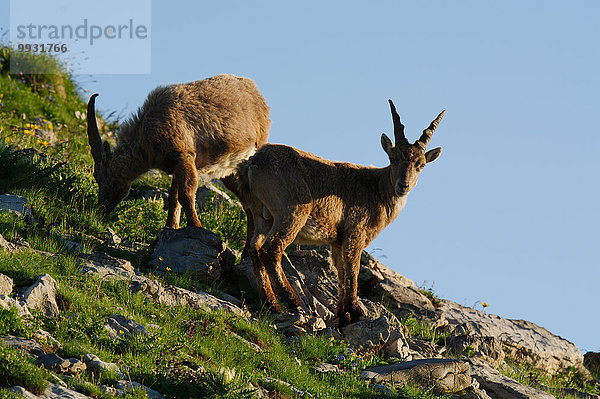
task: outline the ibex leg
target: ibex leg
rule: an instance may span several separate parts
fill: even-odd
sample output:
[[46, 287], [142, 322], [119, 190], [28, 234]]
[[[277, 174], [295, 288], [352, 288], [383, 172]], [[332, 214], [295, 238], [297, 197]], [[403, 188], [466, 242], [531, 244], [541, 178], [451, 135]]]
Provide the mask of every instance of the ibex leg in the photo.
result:
[[198, 181], [198, 173], [194, 161], [193, 156], [188, 155], [182, 157], [175, 170], [174, 175], [176, 175], [177, 183], [179, 189], [178, 194], [178, 199], [182, 206], [186, 216], [188, 226], [202, 227], [195, 209], [195, 200]]
[[181, 208], [178, 198], [178, 189], [177, 178], [175, 174], [173, 174], [172, 179], [172, 183], [169, 191], [168, 206], [168, 214], [167, 218], [166, 227], [177, 229], [179, 227]]
[[301, 309], [302, 304], [296, 293], [293, 290], [283, 271], [281, 261], [284, 250], [293, 242], [299, 232], [305, 224], [308, 214], [300, 211], [291, 215], [286, 215], [285, 219], [274, 221], [271, 229], [265, 240], [265, 242], [258, 252], [260, 260], [265, 267], [270, 278], [274, 290], [289, 307]]
[[266, 222], [263, 220], [256, 221], [257, 228], [247, 246], [248, 248], [249, 255], [253, 264], [255, 277], [256, 276], [259, 287], [259, 292], [261, 296], [261, 299], [266, 300], [269, 307], [276, 312], [280, 312], [281, 308], [273, 291], [270, 279], [265, 267], [262, 263], [258, 254], [264, 242], [265, 238], [264, 231], [268, 231], [270, 228], [265, 226]]

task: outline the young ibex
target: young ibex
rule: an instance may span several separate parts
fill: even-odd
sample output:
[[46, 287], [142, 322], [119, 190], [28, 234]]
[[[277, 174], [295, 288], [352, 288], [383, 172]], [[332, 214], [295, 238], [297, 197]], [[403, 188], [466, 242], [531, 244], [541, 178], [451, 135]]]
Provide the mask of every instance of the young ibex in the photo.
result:
[[446, 111], [441, 112], [414, 144], [410, 144], [404, 134], [404, 127], [390, 99], [396, 147], [384, 133], [381, 137], [381, 143], [390, 160], [390, 165], [384, 168], [377, 168], [326, 160], [309, 153], [282, 145], [265, 145], [251, 158], [239, 165], [237, 178], [244, 203], [254, 217], [254, 233], [248, 247], [262, 294], [274, 310], [281, 311], [276, 294], [291, 308], [301, 309], [301, 303], [285, 276], [281, 266], [282, 253], [292, 242], [311, 244], [330, 244], [339, 279], [339, 296], [337, 313], [341, 327], [358, 320], [363, 314], [357, 299], [357, 281], [360, 265], [361, 252], [382, 230], [396, 218], [405, 204], [409, 192], [415, 187], [418, 177], [424, 166], [438, 158], [441, 153], [441, 147], [425, 152], [427, 144]]
[[110, 143], [101, 141], [95, 117], [95, 93], [89, 100], [87, 117], [89, 142], [94, 162], [94, 177], [99, 186], [98, 202], [109, 214], [128, 193], [133, 180], [150, 169], [155, 168], [173, 175], [169, 196], [167, 227], [178, 228], [182, 205], [189, 225], [194, 226], [201, 225], [195, 209], [195, 197], [199, 176], [209, 179], [224, 178], [225, 185], [235, 193], [235, 189], [226, 177], [235, 171], [238, 164], [255, 153], [257, 149], [266, 143], [270, 126], [269, 109], [265, 100], [252, 80], [231, 75], [220, 75], [190, 83], [158, 87], [149, 94], [142, 107], [126, 122], [121, 126], [117, 146], [111, 152]]

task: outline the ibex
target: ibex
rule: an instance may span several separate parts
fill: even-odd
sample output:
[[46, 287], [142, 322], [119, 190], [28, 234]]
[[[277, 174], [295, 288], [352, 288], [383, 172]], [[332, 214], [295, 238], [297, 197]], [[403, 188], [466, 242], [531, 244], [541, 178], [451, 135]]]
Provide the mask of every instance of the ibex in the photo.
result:
[[419, 175], [425, 165], [437, 159], [441, 153], [441, 147], [425, 152], [426, 147], [445, 112], [440, 113], [413, 145], [404, 136], [404, 127], [392, 101], [389, 99], [394, 127], [395, 147], [384, 133], [381, 137], [381, 145], [389, 157], [390, 165], [384, 168], [369, 167], [342, 162], [333, 162], [288, 146], [266, 144], [250, 159], [240, 164], [237, 177], [244, 204], [254, 217], [254, 233], [248, 247], [262, 295], [274, 311], [281, 311], [277, 296], [293, 310], [301, 309], [301, 302], [286, 278], [281, 266], [282, 253], [291, 243], [330, 244], [339, 280], [337, 313], [340, 328], [365, 316], [357, 300], [357, 289], [361, 252], [382, 230], [396, 218], [406, 202], [408, 193], [415, 187]]
[[[133, 180], [150, 169], [155, 168], [173, 175], [169, 196], [167, 227], [178, 228], [182, 205], [189, 225], [196, 226], [202, 225], [195, 210], [195, 196], [200, 174], [206, 178], [225, 178], [232, 173], [240, 162], [250, 157], [257, 149], [266, 143], [270, 126], [269, 109], [265, 100], [252, 80], [231, 75], [219, 75], [207, 79], [185, 84], [178, 84], [156, 88], [149, 94], [142, 107], [128, 121], [121, 125], [117, 145], [112, 151], [109, 143], [101, 141], [95, 117], [95, 94], [89, 99], [87, 116], [89, 144], [94, 161], [94, 177], [99, 186], [98, 202], [109, 214], [128, 193]], [[224, 184], [235, 192], [235, 188], [228, 180], [224, 179]]]

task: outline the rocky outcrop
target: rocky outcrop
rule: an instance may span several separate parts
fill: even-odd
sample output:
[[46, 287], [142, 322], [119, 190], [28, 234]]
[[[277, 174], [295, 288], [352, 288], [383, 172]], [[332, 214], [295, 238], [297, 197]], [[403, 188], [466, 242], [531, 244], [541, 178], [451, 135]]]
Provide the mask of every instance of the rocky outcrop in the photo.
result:
[[99, 375], [103, 372], [107, 372], [121, 373], [120, 368], [114, 363], [106, 362], [102, 361], [99, 357], [93, 354], [86, 354], [83, 360], [87, 367], [89, 371]]
[[43, 394], [39, 396], [34, 395], [22, 387], [18, 386], [11, 388], [12, 391], [15, 392], [28, 399], [91, 399], [90, 397], [82, 394], [78, 392], [61, 385], [52, 383], [48, 383], [48, 385]]
[[361, 377], [373, 383], [386, 382], [392, 384], [408, 384], [419, 385], [433, 388], [436, 393], [441, 394], [453, 394], [464, 390], [471, 386], [471, 377], [469, 364], [463, 361], [454, 359], [426, 359], [399, 363], [386, 366], [375, 367], [365, 370], [361, 373]]
[[0, 273], [0, 295], [9, 295], [12, 293], [13, 287], [13, 282], [12, 278]]
[[19, 216], [29, 215], [29, 211], [26, 204], [28, 203], [27, 198], [21, 196], [10, 194], [2, 194], [0, 197], [0, 211], [13, 213]]
[[210, 231], [200, 227], [186, 227], [179, 229], [165, 228], [159, 235], [157, 245], [149, 263], [150, 267], [165, 271], [184, 273], [189, 271], [197, 273], [200, 277], [210, 281], [215, 281], [221, 277], [222, 270], [230, 270], [235, 261], [235, 256], [231, 250], [227, 248], [219, 236]]
[[150, 333], [144, 326], [132, 319], [128, 319], [121, 315], [116, 314], [109, 317], [106, 322], [104, 327], [108, 332], [109, 336], [115, 339], [122, 339], [136, 335], [146, 335]]
[[78, 374], [86, 370], [86, 364], [79, 360], [74, 358], [63, 358], [53, 353], [45, 354], [39, 356], [34, 363], [34, 364], [45, 367], [46, 369], [62, 374]]
[[58, 282], [48, 274], [41, 275], [34, 284], [27, 289], [23, 295], [29, 309], [36, 309], [42, 311], [45, 316], [51, 318], [57, 317], [60, 313], [56, 300], [56, 294], [58, 290]]
[[103, 253], [95, 253], [90, 255], [81, 256], [83, 264], [82, 271], [86, 274], [94, 275], [102, 279], [129, 280], [132, 291], [143, 293], [152, 299], [164, 305], [173, 305], [192, 306], [209, 310], [228, 310], [238, 315], [244, 316], [248, 314], [243, 310], [233, 302], [242, 303], [232, 297], [228, 297], [229, 300], [221, 299], [207, 293], [200, 291], [195, 292], [178, 287], [168, 285], [166, 286], [155, 280], [145, 277], [134, 269], [129, 261], [119, 259]]
[[476, 379], [482, 389], [493, 399], [554, 399], [554, 396], [547, 393], [521, 384], [499, 373], [498, 371], [482, 360], [478, 359], [469, 359], [468, 361], [471, 367], [471, 372], [474, 379]]
[[[564, 339], [533, 323], [522, 320], [510, 320], [459, 305], [450, 301], [444, 301], [441, 310], [448, 323], [448, 330], [456, 335], [463, 335], [479, 337], [491, 337], [501, 344], [503, 350], [507, 356], [516, 360], [528, 362], [549, 373], [554, 374], [561, 370], [570, 366], [574, 366], [581, 371], [583, 370], [583, 356], [576, 345]], [[491, 354], [491, 358], [498, 360], [501, 355]]]

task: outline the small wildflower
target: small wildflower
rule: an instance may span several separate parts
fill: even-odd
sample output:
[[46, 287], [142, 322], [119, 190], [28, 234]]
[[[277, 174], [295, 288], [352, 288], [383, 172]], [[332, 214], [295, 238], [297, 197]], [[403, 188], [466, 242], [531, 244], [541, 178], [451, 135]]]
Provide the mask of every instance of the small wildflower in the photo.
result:
[[339, 354], [337, 358], [339, 360], [337, 361], [342, 361], [346, 359], [346, 358], [343, 354]]
[[490, 306], [489, 303], [485, 302], [481, 302], [481, 304], [484, 309]]
[[159, 259], [161, 261], [165, 260], [162, 258], [164, 257], [159, 256], [158, 260]]
[[124, 334], [124, 331], [123, 330], [119, 330], [119, 334]]
[[171, 271], [171, 268], [170, 267], [166, 267], [167, 272], [168, 271]]
[[157, 337], [157, 340], [160, 341], [162, 340], [162, 337], [158, 336], [160, 337]]

